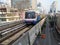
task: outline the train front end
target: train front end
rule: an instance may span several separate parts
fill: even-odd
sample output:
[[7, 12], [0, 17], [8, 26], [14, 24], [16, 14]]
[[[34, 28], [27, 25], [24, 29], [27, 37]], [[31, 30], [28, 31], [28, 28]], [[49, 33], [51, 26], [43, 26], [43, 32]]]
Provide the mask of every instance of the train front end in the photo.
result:
[[37, 19], [36, 16], [35, 12], [33, 11], [28, 11], [26, 12], [25, 13], [25, 23], [28, 24], [36, 24]]

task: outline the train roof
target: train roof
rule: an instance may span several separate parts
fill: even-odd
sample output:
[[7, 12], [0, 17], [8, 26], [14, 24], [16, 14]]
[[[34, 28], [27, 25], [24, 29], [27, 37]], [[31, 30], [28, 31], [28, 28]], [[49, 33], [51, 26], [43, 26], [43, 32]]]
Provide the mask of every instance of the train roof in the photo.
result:
[[28, 10], [25, 12], [36, 12], [33, 10]]

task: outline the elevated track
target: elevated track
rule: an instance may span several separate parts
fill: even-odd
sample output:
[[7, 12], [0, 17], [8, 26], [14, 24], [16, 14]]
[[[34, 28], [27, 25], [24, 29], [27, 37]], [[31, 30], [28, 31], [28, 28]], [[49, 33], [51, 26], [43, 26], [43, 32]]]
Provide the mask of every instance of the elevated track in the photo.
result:
[[[35, 32], [36, 31], [35, 27], [39, 26], [37, 27], [41, 26], [40, 27], [44, 24], [46, 18], [44, 18], [40, 21], [42, 22], [38, 22], [36, 25], [32, 26], [34, 25], [30, 25], [26, 26], [26, 24], [20, 24], [19, 22], [19, 25], [14, 26], [10, 28], [5, 29], [0, 31], [0, 44], [5, 45], [12, 45], [12, 43], [13, 43], [23, 35], [25, 35], [25, 34], [28, 30], [29, 35], [31, 34], [29, 33], [34, 34], [30, 32], [33, 31], [34, 31], [35, 34], [36, 33], [38, 34], [39, 30], [41, 31], [40, 28], [36, 28], [38, 29], [37, 32], [36, 32]], [[29, 31], [30, 29], [31, 31]], [[33, 29], [34, 30], [32, 30], [32, 29]], [[28, 39], [27, 38], [27, 40], [28, 40]]]

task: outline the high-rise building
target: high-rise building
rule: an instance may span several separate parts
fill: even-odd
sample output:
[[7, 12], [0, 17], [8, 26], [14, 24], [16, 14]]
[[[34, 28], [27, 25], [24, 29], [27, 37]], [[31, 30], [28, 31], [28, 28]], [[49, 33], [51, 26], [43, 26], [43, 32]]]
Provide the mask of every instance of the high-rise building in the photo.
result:
[[20, 2], [20, 0], [11, 0], [11, 6], [16, 8], [16, 5], [17, 1]]
[[31, 3], [32, 9], [36, 9], [37, 7], [37, 0], [31, 0]]
[[0, 0], [0, 2], [4, 2], [2, 3], [9, 5], [7, 6], [11, 7], [11, 0]]
[[37, 1], [35, 0], [11, 0], [11, 3], [12, 7], [19, 8], [20, 9], [24, 9], [29, 8], [36, 9], [37, 5]]
[[55, 13], [56, 11], [56, 1], [52, 1], [54, 2], [52, 3], [50, 9], [50, 13]]
[[21, 9], [26, 8], [29, 6], [29, 0], [11, 0], [11, 6], [15, 8]]
[[5, 2], [10, 8], [11, 6], [11, 0], [5, 0]]
[[19, 14], [18, 9], [9, 7], [9, 6], [3, 3], [0, 3], [0, 22], [7, 22], [16, 21], [20, 20], [20, 18]]

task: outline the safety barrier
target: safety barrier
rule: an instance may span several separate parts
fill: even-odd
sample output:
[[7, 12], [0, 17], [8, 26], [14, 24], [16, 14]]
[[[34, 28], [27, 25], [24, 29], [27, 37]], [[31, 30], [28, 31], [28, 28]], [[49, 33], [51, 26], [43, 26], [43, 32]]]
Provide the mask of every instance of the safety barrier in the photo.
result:
[[26, 33], [22, 33], [24, 34], [18, 39], [17, 38], [17, 42], [16, 40], [12, 45], [33, 45], [34, 42], [39, 32], [41, 33], [41, 28], [44, 23], [46, 18], [43, 19], [38, 23], [34, 26], [28, 31]]
[[29, 45], [29, 35], [27, 31], [26, 33], [25, 33], [16, 41], [11, 45]]

